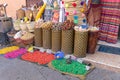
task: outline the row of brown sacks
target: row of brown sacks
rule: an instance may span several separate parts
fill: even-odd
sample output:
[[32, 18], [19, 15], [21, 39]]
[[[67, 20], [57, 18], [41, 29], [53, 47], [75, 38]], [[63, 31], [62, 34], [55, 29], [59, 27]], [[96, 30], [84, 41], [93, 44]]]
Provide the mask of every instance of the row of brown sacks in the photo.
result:
[[39, 28], [35, 29], [35, 46], [42, 47], [46, 49], [52, 49], [52, 51], [57, 52], [55, 51], [60, 51], [60, 50], [64, 52], [66, 54], [72, 54], [72, 53], [77, 57], [85, 57], [87, 52], [90, 53], [94, 53], [96, 49], [97, 44], [98, 32], [99, 31], [95, 32], [83, 31], [84, 32], [77, 31], [73, 32], [75, 31], [73, 29], [69, 30], [52, 30], [42, 29], [40, 28], [38, 29]]

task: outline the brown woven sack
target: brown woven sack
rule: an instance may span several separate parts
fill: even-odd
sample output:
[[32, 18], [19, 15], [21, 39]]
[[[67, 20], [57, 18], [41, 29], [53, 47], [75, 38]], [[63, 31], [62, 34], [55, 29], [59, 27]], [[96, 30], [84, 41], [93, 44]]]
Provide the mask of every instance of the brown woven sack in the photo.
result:
[[75, 35], [74, 46], [74, 56], [79, 57], [85, 57], [86, 55], [87, 47], [88, 35], [88, 31], [75, 31]]
[[20, 9], [16, 11], [17, 19], [21, 19], [25, 17], [25, 11], [21, 9]]
[[52, 51], [56, 52], [60, 50], [61, 50], [61, 30], [52, 30]]
[[66, 54], [72, 54], [73, 53], [74, 43], [74, 30], [70, 29], [72, 30], [62, 30], [62, 41], [61, 50]]
[[47, 49], [51, 49], [51, 38], [52, 34], [51, 36], [51, 30], [49, 29], [45, 29], [41, 30], [43, 31], [43, 48]]
[[98, 40], [98, 35], [99, 31], [98, 30], [96, 31], [89, 31], [88, 46], [87, 52], [93, 54], [95, 52]]
[[35, 36], [34, 40], [35, 44], [35, 46], [40, 47], [42, 47], [43, 42], [42, 39], [42, 28], [35, 28], [34, 32]]
[[33, 11], [29, 9], [25, 11], [25, 15], [31, 22], [32, 19], [32, 15], [31, 17], [32, 12]]
[[34, 21], [38, 12], [38, 10], [34, 10], [33, 13], [33, 19]]

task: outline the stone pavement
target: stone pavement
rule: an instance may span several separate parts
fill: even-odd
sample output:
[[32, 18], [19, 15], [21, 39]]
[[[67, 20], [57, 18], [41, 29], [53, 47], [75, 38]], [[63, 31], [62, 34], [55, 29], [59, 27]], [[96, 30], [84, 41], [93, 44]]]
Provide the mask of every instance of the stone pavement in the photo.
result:
[[[32, 63], [20, 60], [21, 59], [10, 59], [12, 60], [6, 59], [2, 56], [0, 56], [0, 80], [78, 80], [80, 79], [71, 76], [65, 75], [60, 75], [62, 74], [58, 72], [50, 69], [47, 67], [45, 67]], [[102, 69], [98, 68], [95, 69], [88, 75], [86, 80], [120, 80], [120, 73], [117, 73]]]

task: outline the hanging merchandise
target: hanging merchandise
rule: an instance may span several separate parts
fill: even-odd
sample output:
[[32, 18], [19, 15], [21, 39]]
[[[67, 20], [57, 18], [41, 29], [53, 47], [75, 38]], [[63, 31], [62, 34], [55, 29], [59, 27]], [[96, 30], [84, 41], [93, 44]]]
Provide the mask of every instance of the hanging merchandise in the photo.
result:
[[103, 41], [105, 41], [109, 43], [114, 43], [115, 45], [118, 41], [118, 37], [120, 25], [120, 18], [117, 16], [120, 16], [119, 12], [120, 14], [120, 8], [119, 10], [120, 4], [120, 0], [103, 0], [101, 1], [102, 7], [101, 15], [100, 30], [100, 35], [99, 39]]
[[54, 9], [55, 8], [59, 8], [59, 6], [56, 0], [55, 0], [53, 4]]
[[[84, 15], [84, 17], [82, 15], [85, 14], [86, 9], [86, 5], [85, 0], [63, 0], [65, 5], [66, 6], [67, 4], [67, 7], [65, 7], [65, 10], [66, 14], [65, 14], [68, 20], [73, 20], [75, 24], [79, 24], [78, 25], [82, 24], [82, 21], [80, 21], [87, 16]], [[68, 6], [68, 4], [69, 4], [69, 5]], [[77, 18], [77, 19], [76, 20], [76, 18]]]
[[44, 13], [44, 21], [51, 21], [52, 19], [53, 13], [53, 9], [52, 8], [47, 6]]
[[67, 4], [69, 3], [65, 4], [65, 8], [69, 8], [69, 4]]
[[89, 10], [86, 17], [87, 19], [88, 24], [91, 26], [95, 26], [99, 27], [100, 23], [101, 16], [100, 18], [101, 14], [101, 11], [102, 9], [100, 4], [95, 4], [89, 3], [88, 8]]
[[66, 18], [65, 15], [65, 9], [63, 5], [63, 3], [64, 2], [60, 1], [60, 8], [59, 12], [60, 10], [59, 15], [59, 22], [64, 22]]
[[57, 23], [59, 20], [59, 10], [54, 10], [53, 13], [52, 22]]
[[46, 6], [46, 5], [45, 1], [44, 4], [39, 10], [36, 17], [35, 21], [36, 21], [40, 18], [41, 18]]
[[78, 16], [76, 15], [74, 15], [74, 23], [77, 24], [78, 24]]

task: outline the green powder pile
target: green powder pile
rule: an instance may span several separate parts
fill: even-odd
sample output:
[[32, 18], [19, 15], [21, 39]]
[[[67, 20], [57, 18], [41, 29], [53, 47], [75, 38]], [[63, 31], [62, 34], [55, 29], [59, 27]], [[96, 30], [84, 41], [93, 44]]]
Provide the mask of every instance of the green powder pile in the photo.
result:
[[53, 60], [52, 62], [52, 66], [56, 69], [60, 71], [69, 73], [77, 75], [85, 75], [87, 72], [86, 67], [87, 66], [76, 61], [72, 61], [72, 63], [71, 64], [67, 64], [66, 61], [66, 59], [61, 59], [59, 60]]

